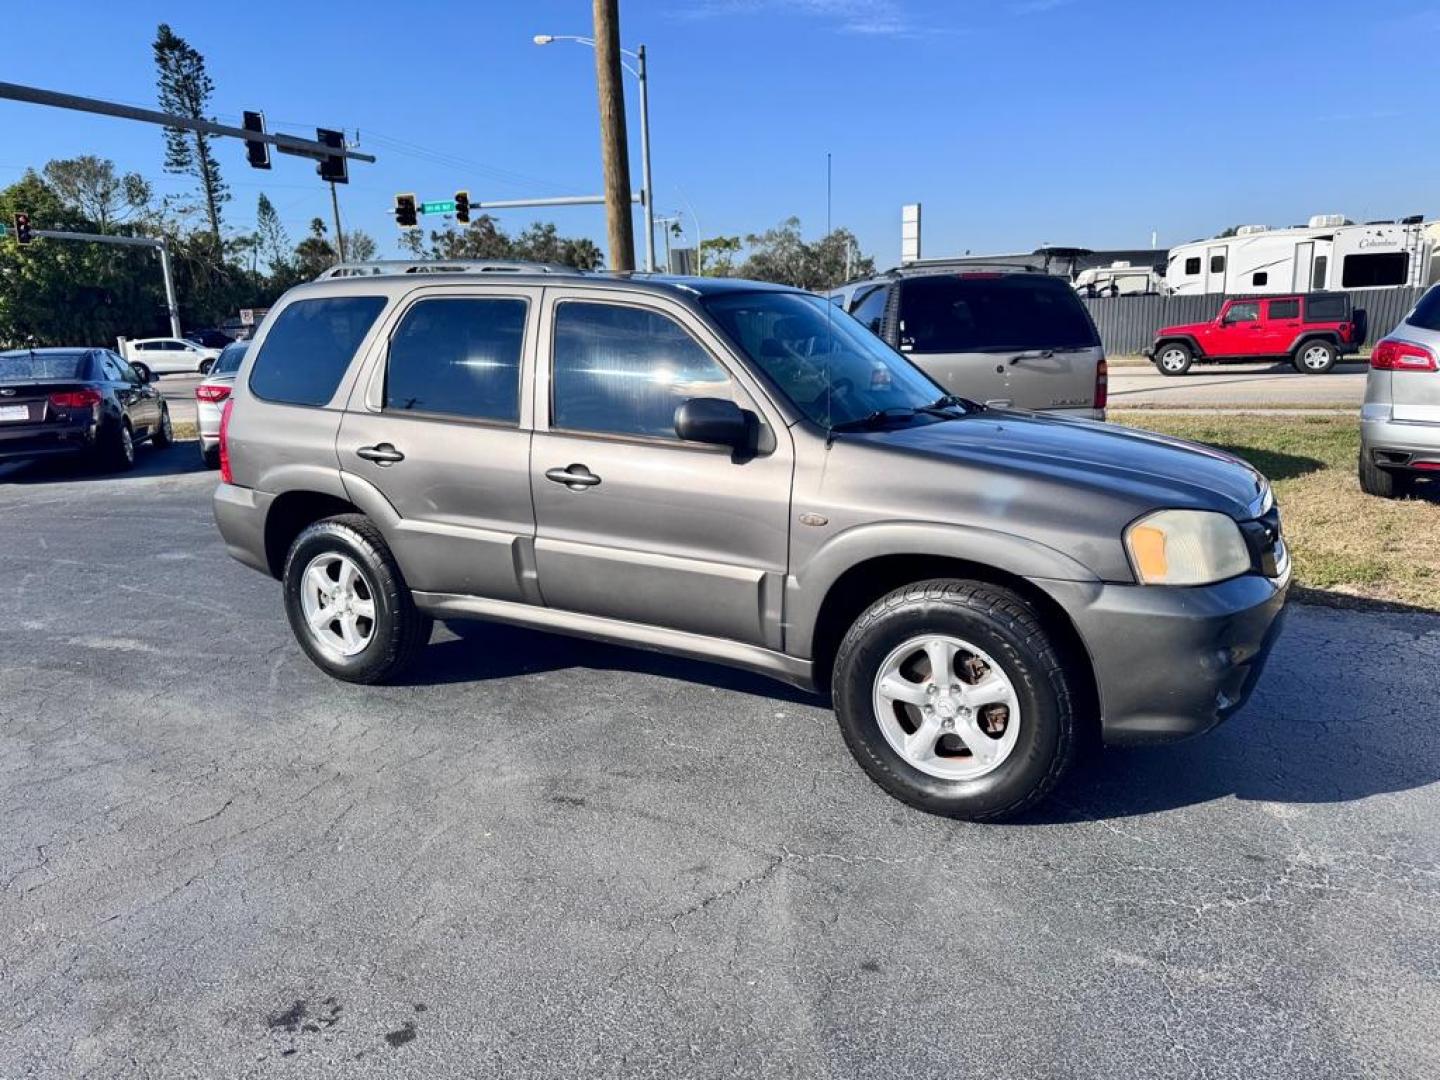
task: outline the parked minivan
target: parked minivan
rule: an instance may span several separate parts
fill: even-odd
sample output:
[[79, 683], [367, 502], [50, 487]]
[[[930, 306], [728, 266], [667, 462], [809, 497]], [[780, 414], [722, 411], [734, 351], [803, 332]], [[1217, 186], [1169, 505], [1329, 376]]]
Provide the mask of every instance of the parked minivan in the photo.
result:
[[1104, 420], [1107, 395], [1107, 367], [1099, 335], [1088, 311], [1065, 278], [1029, 269], [925, 262], [900, 267], [876, 278], [849, 283], [830, 293], [832, 299], [952, 393], [997, 407], [1017, 407]]
[[[832, 694], [842, 736], [862, 768], [890, 794], [929, 811], [982, 820], [1014, 815], [1042, 798], [1092, 736], [1115, 744], [1161, 742], [1207, 731], [1246, 701], [1275, 639], [1291, 573], [1270, 483], [1251, 466], [1218, 450], [1116, 426], [959, 400], [825, 299], [800, 290], [737, 279], [486, 272], [391, 273], [326, 280], [290, 290], [269, 313], [242, 363], [222, 418], [215, 517], [230, 554], [283, 582], [284, 607], [300, 647], [331, 676], [364, 684], [392, 679], [420, 655], [435, 619], [488, 619], [730, 664]], [[673, 724], [726, 722], [677, 710]]]

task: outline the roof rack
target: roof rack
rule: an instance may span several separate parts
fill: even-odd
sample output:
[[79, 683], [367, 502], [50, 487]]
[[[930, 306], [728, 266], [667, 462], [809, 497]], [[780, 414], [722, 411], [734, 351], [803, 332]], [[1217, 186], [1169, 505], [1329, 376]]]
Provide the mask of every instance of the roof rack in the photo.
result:
[[509, 260], [459, 259], [455, 260], [382, 260], [340, 263], [321, 272], [314, 280], [319, 281], [341, 278], [386, 275], [451, 273], [525, 273], [548, 274], [580, 274], [579, 270], [558, 264]]

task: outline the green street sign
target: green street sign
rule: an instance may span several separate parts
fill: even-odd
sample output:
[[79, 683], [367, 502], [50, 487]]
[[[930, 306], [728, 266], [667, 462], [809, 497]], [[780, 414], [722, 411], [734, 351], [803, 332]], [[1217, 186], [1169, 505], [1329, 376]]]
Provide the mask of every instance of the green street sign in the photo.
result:
[[451, 200], [442, 201], [424, 202], [421, 206], [421, 212], [424, 214], [436, 214], [453, 213], [456, 207], [455, 201]]
[[10, 230], [8, 225], [0, 223], [0, 238], [8, 236]]

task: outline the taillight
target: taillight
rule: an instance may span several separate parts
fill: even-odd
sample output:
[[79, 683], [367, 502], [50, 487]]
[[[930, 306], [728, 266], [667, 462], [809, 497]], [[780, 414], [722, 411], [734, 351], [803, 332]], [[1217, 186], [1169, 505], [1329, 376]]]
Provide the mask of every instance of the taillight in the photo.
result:
[[229, 398], [231, 393], [231, 387], [223, 384], [201, 384], [195, 388], [196, 400], [213, 403], [219, 403]]
[[1097, 365], [1094, 398], [1094, 408], [1103, 409], [1107, 407], [1108, 397], [1108, 364], [1106, 359], [1102, 358]]
[[1426, 347], [1408, 342], [1388, 338], [1381, 341], [1376, 345], [1371, 358], [1371, 368], [1377, 370], [1434, 372], [1440, 369], [1435, 353]]
[[230, 459], [228, 449], [228, 429], [234, 404], [234, 399], [228, 399], [222, 410], [218, 441], [221, 482], [228, 484], [233, 482]]
[[99, 404], [102, 400], [102, 395], [99, 391], [92, 388], [86, 388], [81, 390], [57, 392], [49, 395], [49, 400], [52, 405], [61, 408], [89, 408]]

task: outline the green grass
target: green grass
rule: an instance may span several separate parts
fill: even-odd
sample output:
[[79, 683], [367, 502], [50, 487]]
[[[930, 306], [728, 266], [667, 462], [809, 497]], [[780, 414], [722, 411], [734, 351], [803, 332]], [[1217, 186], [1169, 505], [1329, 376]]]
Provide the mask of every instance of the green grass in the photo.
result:
[[1210, 444], [1248, 460], [1273, 480], [1295, 566], [1296, 584], [1312, 599], [1338, 603], [1377, 602], [1440, 610], [1440, 497], [1440, 490], [1407, 500], [1382, 500], [1361, 493], [1356, 473], [1359, 447], [1359, 419], [1352, 416], [1259, 416], [1251, 414], [1158, 415], [1141, 410], [1111, 411], [1111, 421]]

